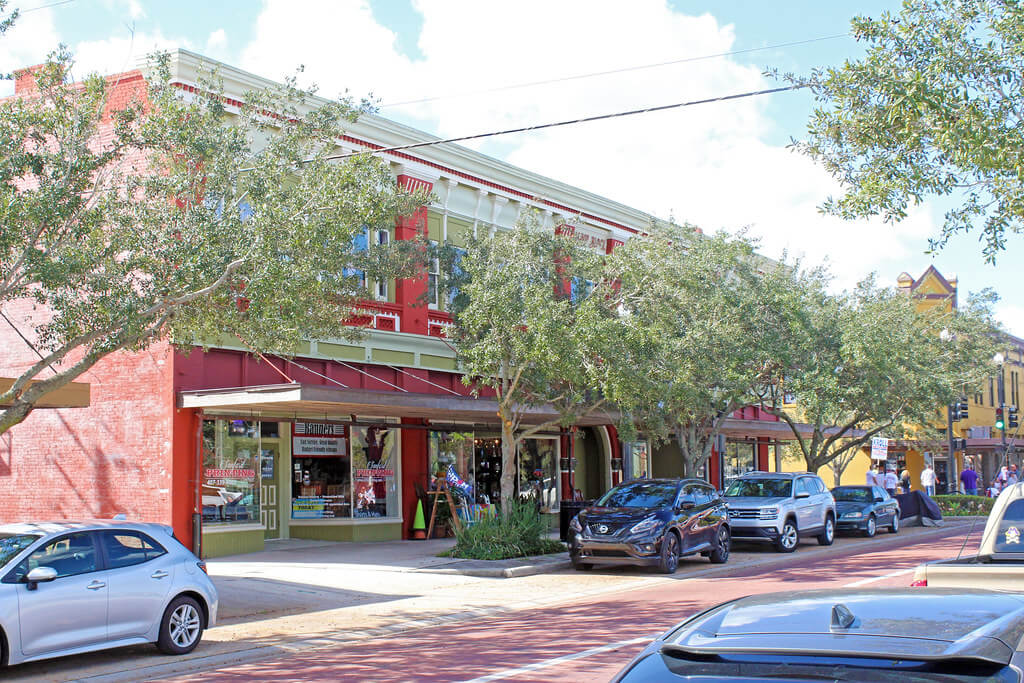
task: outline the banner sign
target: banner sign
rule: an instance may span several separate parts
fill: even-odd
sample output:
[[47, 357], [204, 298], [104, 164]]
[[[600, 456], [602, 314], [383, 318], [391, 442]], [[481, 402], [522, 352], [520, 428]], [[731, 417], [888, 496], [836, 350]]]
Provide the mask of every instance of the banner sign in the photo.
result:
[[292, 454], [299, 457], [335, 457], [348, 455], [348, 448], [347, 431], [345, 425], [297, 422], [293, 423]]
[[871, 459], [876, 460], [887, 460], [888, 456], [888, 446], [889, 438], [873, 437], [871, 445]]

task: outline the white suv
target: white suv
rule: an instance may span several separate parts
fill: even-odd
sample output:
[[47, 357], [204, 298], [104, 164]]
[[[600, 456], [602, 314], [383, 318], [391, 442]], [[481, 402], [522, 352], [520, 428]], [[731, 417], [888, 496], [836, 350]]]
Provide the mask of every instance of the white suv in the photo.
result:
[[751, 472], [732, 480], [725, 492], [724, 499], [727, 503], [732, 536], [737, 540], [771, 541], [779, 552], [794, 552], [801, 538], [816, 537], [821, 545], [830, 545], [834, 542], [836, 514], [834, 498], [819, 477], [810, 473], [779, 473]]

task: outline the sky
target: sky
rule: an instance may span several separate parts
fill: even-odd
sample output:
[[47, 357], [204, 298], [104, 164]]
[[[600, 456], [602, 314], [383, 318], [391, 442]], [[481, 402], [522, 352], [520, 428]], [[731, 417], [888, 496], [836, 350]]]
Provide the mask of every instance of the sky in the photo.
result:
[[[766, 70], [799, 73], [857, 58], [864, 49], [847, 35], [853, 11], [872, 16], [898, 9], [898, 0], [862, 0], [852, 3], [668, 0], [297, 0], [146, 1], [131, 0], [9, 0], [24, 13], [13, 30], [0, 40], [0, 73], [39, 62], [61, 42], [76, 54], [76, 75], [132, 69], [151, 50], [182, 47], [278, 81], [302, 68], [300, 83], [317, 84], [323, 96], [372, 94], [380, 103], [380, 114], [443, 138], [778, 87]], [[932, 264], [947, 277], [958, 276], [961, 297], [990, 287], [1002, 296], [995, 313], [1009, 331], [1024, 338], [1024, 305], [1020, 274], [1024, 267], [1024, 237], [1013, 238], [995, 266], [985, 264], [975, 234], [959, 236], [937, 255], [926, 254], [928, 237], [938, 235], [943, 210], [933, 203], [915, 207], [901, 224], [886, 224], [879, 220], [846, 221], [821, 215], [818, 206], [840, 187], [819, 167], [787, 146], [804, 135], [813, 102], [808, 92], [795, 91], [476, 141], [467, 147], [661, 217], [694, 223], [706, 231], [748, 232], [768, 257], [801, 257], [809, 264], [829, 263], [837, 289], [848, 288], [871, 273], [890, 286], [903, 270], [918, 278]], [[0, 95], [11, 91], [11, 82], [0, 82]]]

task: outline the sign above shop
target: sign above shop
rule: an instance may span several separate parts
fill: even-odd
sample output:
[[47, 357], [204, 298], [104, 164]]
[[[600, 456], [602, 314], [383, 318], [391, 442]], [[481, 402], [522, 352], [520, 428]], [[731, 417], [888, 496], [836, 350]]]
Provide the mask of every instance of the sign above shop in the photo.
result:
[[347, 429], [345, 425], [301, 422], [295, 422], [293, 426], [292, 455], [298, 457], [335, 457], [347, 455], [348, 449]]

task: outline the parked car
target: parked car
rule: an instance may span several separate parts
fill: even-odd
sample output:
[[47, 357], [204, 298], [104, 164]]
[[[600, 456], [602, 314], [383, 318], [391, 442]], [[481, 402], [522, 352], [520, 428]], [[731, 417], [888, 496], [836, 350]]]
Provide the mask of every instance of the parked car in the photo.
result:
[[693, 680], [710, 681], [878, 681], [908, 683], [927, 681], [1019, 681], [1024, 661], [1024, 595], [965, 589], [906, 589], [828, 590], [766, 594], [727, 602], [700, 613], [658, 637], [612, 680], [617, 683]]
[[836, 517], [835, 502], [819, 476], [809, 473], [780, 473], [750, 472], [735, 478], [723, 494], [729, 509], [730, 529], [734, 539], [771, 542], [779, 552], [794, 552], [801, 538], [816, 537], [821, 545], [831, 545], [834, 541]]
[[174, 538], [170, 526], [112, 521], [4, 525], [0, 531], [0, 664], [12, 664], [109, 648], [150, 642], [169, 655], [190, 653], [200, 642], [203, 630], [215, 624], [218, 606], [218, 593], [206, 573], [205, 564]]
[[898, 533], [900, 526], [900, 510], [899, 503], [883, 489], [877, 486], [858, 485], [856, 486], [840, 486], [832, 489], [832, 494], [836, 504], [837, 520], [837, 530], [841, 532], [848, 531], [860, 532], [869, 537], [874, 537], [879, 526], [886, 528], [892, 533]]
[[[916, 568], [911, 586], [950, 587], [967, 587], [1017, 591], [1022, 590], [1024, 575], [1024, 482], [1005, 487], [996, 500], [987, 519], [977, 547], [967, 550], [967, 556], [927, 563]], [[974, 527], [967, 532], [969, 538]]]
[[619, 564], [654, 566], [669, 574], [676, 572], [680, 556], [701, 553], [714, 563], [727, 563], [730, 550], [730, 530], [726, 507], [715, 489], [703, 481], [691, 479], [643, 479], [627, 482], [615, 487], [571, 520], [569, 546], [573, 566], [578, 569], [589, 569], [596, 564], [606, 565]]

